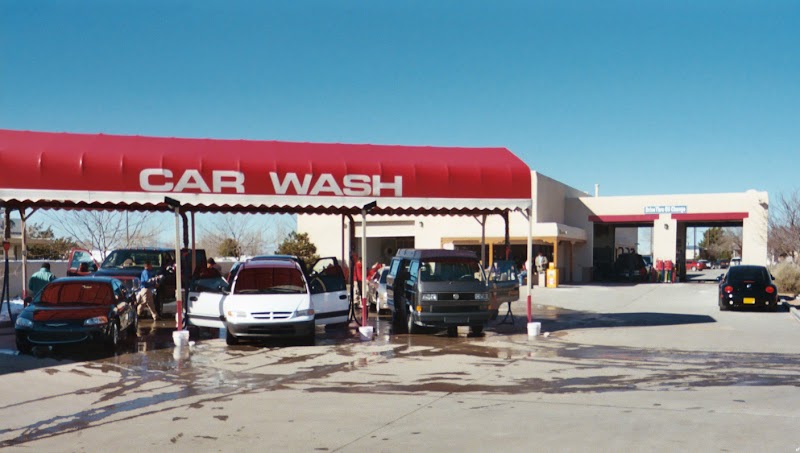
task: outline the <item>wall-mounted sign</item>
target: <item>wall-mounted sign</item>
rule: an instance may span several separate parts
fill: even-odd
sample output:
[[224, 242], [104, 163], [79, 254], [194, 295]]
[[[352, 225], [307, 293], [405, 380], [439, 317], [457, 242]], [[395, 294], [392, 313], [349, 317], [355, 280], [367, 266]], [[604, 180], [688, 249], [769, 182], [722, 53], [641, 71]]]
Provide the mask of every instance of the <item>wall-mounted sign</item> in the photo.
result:
[[673, 214], [675, 213], [684, 214], [688, 212], [687, 206], [683, 205], [671, 206], [645, 206], [644, 211], [645, 214]]

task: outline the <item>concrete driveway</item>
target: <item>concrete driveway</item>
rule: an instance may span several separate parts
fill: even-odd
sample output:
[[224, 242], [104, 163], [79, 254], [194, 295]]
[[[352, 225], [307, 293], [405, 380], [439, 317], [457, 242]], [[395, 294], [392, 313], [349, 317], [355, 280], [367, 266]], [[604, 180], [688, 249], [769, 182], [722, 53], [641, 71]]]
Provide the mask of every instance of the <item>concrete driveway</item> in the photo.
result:
[[493, 324], [482, 337], [449, 338], [441, 332], [424, 335], [392, 335], [386, 319], [371, 318], [378, 332], [374, 341], [360, 342], [354, 330], [318, 331], [318, 345], [309, 348], [276, 343], [227, 347], [222, 339], [208, 337], [185, 349], [172, 348], [169, 326], [141, 324], [139, 340], [113, 357], [99, 357], [73, 351], [47, 353], [40, 357], [12, 355], [8, 335], [0, 335], [0, 366], [4, 388], [0, 395], [0, 446], [12, 451], [84, 451], [167, 448], [173, 451], [578, 451], [663, 450], [794, 451], [799, 447], [800, 387], [800, 323], [785, 310], [777, 312], [719, 312], [715, 305], [716, 285], [690, 283], [567, 287], [534, 290], [534, 316], [547, 336], [527, 337], [524, 298], [512, 305], [516, 324]]

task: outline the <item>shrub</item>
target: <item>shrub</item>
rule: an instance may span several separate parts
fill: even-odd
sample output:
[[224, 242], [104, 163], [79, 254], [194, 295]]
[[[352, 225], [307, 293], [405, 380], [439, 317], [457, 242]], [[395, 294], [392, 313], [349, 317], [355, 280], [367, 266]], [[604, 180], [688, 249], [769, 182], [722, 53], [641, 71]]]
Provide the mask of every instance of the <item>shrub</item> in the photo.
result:
[[789, 262], [785, 262], [776, 265], [771, 268], [771, 272], [775, 278], [775, 283], [777, 286], [780, 293], [789, 294], [796, 296], [800, 291], [800, 265]]

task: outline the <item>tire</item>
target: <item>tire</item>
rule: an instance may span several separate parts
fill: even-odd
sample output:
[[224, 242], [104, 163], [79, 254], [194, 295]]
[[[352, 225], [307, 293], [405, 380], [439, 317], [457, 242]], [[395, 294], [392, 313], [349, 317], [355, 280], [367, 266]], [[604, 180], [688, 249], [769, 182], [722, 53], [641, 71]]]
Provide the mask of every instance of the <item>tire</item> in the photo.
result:
[[420, 333], [420, 327], [414, 322], [410, 306], [406, 314], [406, 326], [408, 334], [412, 335]]
[[106, 346], [109, 351], [115, 351], [119, 345], [121, 337], [120, 334], [120, 327], [118, 321], [112, 321], [109, 325], [108, 329], [108, 333], [106, 341]]
[[696, 271], [697, 269], [697, 267], [696, 266], [692, 266], [692, 271]]
[[239, 343], [239, 339], [228, 330], [226, 328], [226, 344], [229, 345], [238, 345]]
[[17, 336], [16, 341], [16, 346], [19, 353], [29, 355], [32, 353], [32, 345], [27, 339]]
[[475, 325], [477, 326], [470, 326], [469, 331], [470, 331], [470, 335], [474, 336], [478, 336], [482, 334], [484, 329], [484, 326], [480, 325]]
[[457, 337], [458, 335], [458, 326], [448, 326], [447, 329], [447, 336], [450, 337]]
[[728, 311], [728, 306], [723, 303], [718, 305], [720, 306], [719, 307], [720, 311]]

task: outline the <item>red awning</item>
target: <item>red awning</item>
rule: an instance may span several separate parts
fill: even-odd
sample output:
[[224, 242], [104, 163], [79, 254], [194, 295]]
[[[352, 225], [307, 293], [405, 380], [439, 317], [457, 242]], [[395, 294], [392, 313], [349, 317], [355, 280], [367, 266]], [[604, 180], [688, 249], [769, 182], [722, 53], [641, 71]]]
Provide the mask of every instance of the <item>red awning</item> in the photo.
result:
[[525, 209], [531, 204], [531, 173], [528, 166], [507, 149], [301, 143], [268, 141], [168, 138], [0, 130], [0, 205], [63, 208], [121, 208], [147, 210], [166, 210], [164, 196], [179, 200], [186, 210], [202, 212], [230, 211], [234, 212], [339, 213], [358, 213], [363, 205], [377, 200], [376, 214], [470, 213]]

